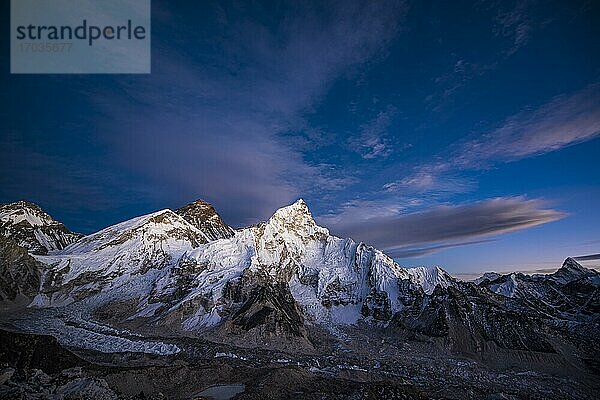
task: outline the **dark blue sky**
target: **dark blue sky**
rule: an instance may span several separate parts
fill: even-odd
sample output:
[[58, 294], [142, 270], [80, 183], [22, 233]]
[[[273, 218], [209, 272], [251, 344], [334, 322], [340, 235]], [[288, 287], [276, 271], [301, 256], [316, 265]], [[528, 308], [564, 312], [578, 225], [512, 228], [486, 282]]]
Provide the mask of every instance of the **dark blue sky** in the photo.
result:
[[600, 50], [599, 3], [594, 1], [463, 1], [225, 2], [153, 1], [151, 75], [9, 75], [9, 1], [3, 0], [0, 16], [5, 33], [2, 45], [0, 108], [0, 203], [24, 199], [36, 202], [72, 229], [87, 233], [125, 219], [161, 208], [175, 208], [201, 197], [212, 202], [232, 226], [241, 226], [268, 218], [277, 208], [303, 197], [319, 221], [337, 234], [363, 240], [386, 250], [404, 265], [439, 264], [453, 271], [553, 267], [567, 256], [600, 252]]

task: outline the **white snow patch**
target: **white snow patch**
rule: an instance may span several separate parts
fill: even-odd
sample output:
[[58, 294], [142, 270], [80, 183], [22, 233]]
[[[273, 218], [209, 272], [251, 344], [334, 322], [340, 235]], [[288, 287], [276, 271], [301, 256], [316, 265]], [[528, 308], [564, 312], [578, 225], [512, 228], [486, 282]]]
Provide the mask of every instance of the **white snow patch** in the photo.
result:
[[515, 297], [518, 285], [515, 274], [513, 273], [508, 277], [506, 281], [500, 284], [491, 285], [490, 288], [492, 291], [503, 296], [511, 298]]

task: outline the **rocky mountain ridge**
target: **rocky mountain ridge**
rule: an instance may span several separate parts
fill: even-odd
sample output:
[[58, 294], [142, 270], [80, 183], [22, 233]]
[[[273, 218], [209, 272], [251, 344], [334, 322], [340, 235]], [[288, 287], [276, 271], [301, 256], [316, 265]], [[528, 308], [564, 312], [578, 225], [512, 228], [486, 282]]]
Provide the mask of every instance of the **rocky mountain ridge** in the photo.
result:
[[46, 213], [37, 205], [24, 201], [20, 201], [15, 203], [0, 205], [0, 236], [13, 239], [19, 245], [26, 248], [30, 252], [36, 254], [46, 254], [50, 251], [60, 250], [82, 237], [82, 235], [71, 232], [61, 223], [53, 219], [50, 215]]
[[[322, 325], [330, 329], [339, 324], [354, 324], [363, 319], [388, 320], [402, 307], [398, 294], [399, 281], [411, 281], [410, 287], [430, 295], [436, 286], [448, 287], [456, 281], [440, 268], [402, 268], [383, 253], [365, 244], [331, 236], [328, 230], [317, 225], [311, 215], [305, 202], [299, 201], [276, 212], [267, 222], [235, 232], [229, 227], [216, 229], [211, 224], [206, 232], [198, 228], [216, 220], [213, 213], [189, 213], [194, 209], [207, 207], [197, 202], [184, 208], [188, 220], [173, 211], [165, 210], [132, 219], [87, 236], [58, 252], [36, 258], [49, 266], [38, 294], [31, 303], [38, 307], [57, 307], [84, 300], [99, 306], [113, 298], [112, 291], [122, 291], [123, 284], [130, 287], [126, 295], [137, 301], [136, 311], [129, 318], [145, 318], [157, 324], [171, 324], [174, 319], [181, 320], [181, 330], [196, 331], [213, 327], [233, 316], [239, 317], [239, 309], [254, 307], [246, 302], [257, 293], [270, 293], [271, 302], [283, 304], [292, 299], [308, 322]], [[301, 327], [293, 327], [290, 332], [299, 332]], [[266, 312], [264, 306], [256, 312]], [[293, 318], [297, 323], [305, 318]]]
[[[3, 261], [4, 275], [0, 274], [4, 298], [19, 294], [32, 298], [30, 307], [87, 316], [119, 328], [167, 331], [176, 336], [205, 335], [222, 340], [263, 346], [273, 340], [306, 348], [314, 347], [314, 329], [322, 330], [335, 340], [345, 341], [347, 331], [368, 332], [374, 330], [387, 337], [431, 341], [451, 352], [481, 359], [501, 350], [509, 359], [522, 351], [580, 360], [586, 368], [594, 369], [599, 349], [600, 280], [596, 271], [585, 269], [571, 258], [554, 274], [543, 276], [489, 274], [474, 283], [456, 280], [439, 267], [403, 268], [382, 252], [366, 244], [336, 237], [315, 223], [305, 202], [301, 200], [276, 211], [268, 221], [244, 229], [234, 230], [224, 224], [214, 209], [198, 201], [176, 212], [166, 209], [129, 220], [84, 237], [60, 250], [44, 255], [13, 251]], [[103, 334], [114, 329], [90, 325], [94, 331]], [[152, 343], [141, 348], [174, 348]]]
[[208, 241], [230, 238], [234, 235], [234, 230], [224, 222], [220, 215], [216, 211], [214, 207], [209, 203], [203, 200], [196, 200], [196, 201], [174, 211], [183, 217], [187, 221], [201, 231]]

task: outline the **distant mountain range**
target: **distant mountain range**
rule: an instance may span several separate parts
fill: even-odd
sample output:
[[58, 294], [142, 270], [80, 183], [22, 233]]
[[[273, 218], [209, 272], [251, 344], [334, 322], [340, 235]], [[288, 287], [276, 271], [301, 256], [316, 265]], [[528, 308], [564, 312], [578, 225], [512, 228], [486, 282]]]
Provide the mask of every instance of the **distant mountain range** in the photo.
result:
[[166, 332], [173, 336], [209, 335], [222, 341], [272, 347], [284, 342], [307, 350], [314, 346], [309, 330], [320, 329], [334, 340], [344, 341], [346, 328], [416, 339], [440, 340], [447, 351], [477, 358], [489, 357], [500, 349], [555, 354], [586, 370], [599, 372], [598, 357], [600, 346], [600, 273], [586, 268], [570, 257], [554, 274], [529, 276], [521, 273], [485, 275], [473, 282], [459, 281], [439, 267], [403, 268], [381, 251], [366, 244], [336, 237], [315, 223], [305, 202], [299, 201], [277, 210], [269, 220], [251, 227], [234, 230], [226, 224], [211, 205], [201, 200], [173, 211], [167, 209], [131, 219], [86, 236], [75, 234], [33, 204], [21, 202], [0, 206], [0, 298], [6, 302], [27, 302], [30, 308], [78, 310], [96, 321], [135, 332]]

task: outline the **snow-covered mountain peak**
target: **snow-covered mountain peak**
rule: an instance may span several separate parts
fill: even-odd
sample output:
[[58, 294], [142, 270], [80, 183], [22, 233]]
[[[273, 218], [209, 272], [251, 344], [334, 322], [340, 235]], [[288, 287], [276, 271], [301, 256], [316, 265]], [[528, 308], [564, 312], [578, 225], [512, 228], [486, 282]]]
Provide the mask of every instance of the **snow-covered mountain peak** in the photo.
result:
[[201, 209], [208, 210], [212, 210], [212, 212], [216, 212], [212, 204], [202, 199], [198, 199], [184, 207], [188, 207], [192, 206]]
[[323, 253], [323, 248], [331, 237], [328, 230], [317, 225], [314, 220], [304, 200], [299, 200], [293, 204], [279, 209], [273, 215], [267, 222], [249, 228], [252, 233], [256, 247], [256, 254], [254, 264], [255, 268], [263, 269], [271, 275], [278, 276], [282, 274], [288, 277], [296, 267], [300, 265], [305, 256], [311, 257]]
[[108, 247], [121, 247], [125, 244], [141, 241], [149, 245], [163, 242], [168, 240], [189, 242], [195, 247], [208, 241], [205, 235], [179, 215], [169, 209], [164, 209], [156, 212], [131, 219], [106, 228], [96, 233], [87, 236], [65, 249], [63, 253], [68, 254], [102, 250]]
[[279, 208], [274, 214], [272, 218], [286, 219], [299, 218], [308, 218], [313, 219], [309, 209], [307, 203], [302, 199], [297, 200], [297, 201], [290, 205]]
[[432, 294], [437, 285], [443, 288], [447, 288], [453, 284], [454, 280], [445, 270], [438, 266], [422, 266], [418, 267], [401, 269], [409, 276], [407, 278], [421, 286], [426, 294]]
[[486, 281], [492, 282], [502, 276], [501, 274], [494, 272], [485, 272], [483, 275], [473, 281], [474, 284], [478, 285]]
[[124, 284], [133, 284], [136, 280], [141, 279], [138, 289], [128, 291], [127, 296], [139, 296], [139, 290], [147, 290], [153, 276], [170, 268], [184, 255], [208, 241], [200, 231], [176, 213], [167, 208], [150, 214], [140, 216], [106, 228], [96, 233], [84, 237], [63, 250], [44, 257], [37, 258], [52, 265], [52, 269], [48, 272], [50, 277], [48, 283], [52, 287], [56, 285], [67, 285], [67, 290], [56, 292], [51, 289], [52, 294], [37, 297], [34, 301], [35, 306], [62, 305], [119, 287]]
[[596, 271], [588, 269], [579, 264], [574, 258], [568, 257], [563, 263], [561, 267], [556, 272], [551, 275], [551, 278], [559, 282], [563, 283], [567, 283], [569, 282], [598, 274]]
[[490, 290], [505, 297], [513, 298], [513, 297], [517, 296], [517, 291], [519, 286], [516, 274], [512, 272], [505, 280], [499, 283], [494, 284], [490, 286]]
[[566, 258], [561, 267], [572, 271], [586, 272], [587, 270], [573, 258], [571, 257], [567, 257], [569, 258]]
[[301, 198], [294, 203], [288, 206], [278, 209], [265, 225], [270, 228], [280, 232], [289, 232], [301, 236], [325, 235], [329, 235], [328, 229], [318, 226], [312, 216], [307, 204]]
[[204, 200], [196, 200], [196, 201], [178, 209], [175, 212], [184, 218], [184, 219], [197, 228], [210, 240], [215, 240], [229, 238], [234, 235], [233, 229], [225, 223], [212, 205]]
[[61, 223], [55, 220], [48, 214], [35, 204], [25, 201], [20, 201], [10, 204], [0, 205], [0, 235], [12, 238], [18, 244], [26, 248], [31, 252], [37, 254], [45, 254], [49, 251], [62, 249], [69, 244], [77, 240], [81, 236], [71, 232]]
[[33, 227], [47, 225], [58, 224], [58, 222], [54, 220], [37, 205], [26, 201], [20, 201], [0, 206], [0, 223], [10, 223], [16, 225], [16, 224], [25, 223]]

